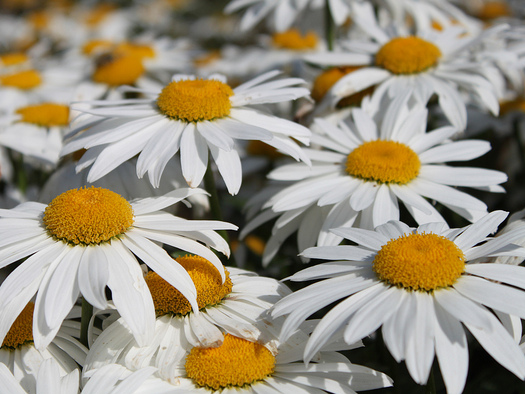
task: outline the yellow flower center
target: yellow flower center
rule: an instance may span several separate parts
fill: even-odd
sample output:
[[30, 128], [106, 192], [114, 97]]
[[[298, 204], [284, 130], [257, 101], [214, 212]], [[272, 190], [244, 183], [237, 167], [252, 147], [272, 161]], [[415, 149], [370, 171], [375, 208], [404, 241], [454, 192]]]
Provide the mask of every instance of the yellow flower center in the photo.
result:
[[155, 52], [153, 48], [147, 45], [137, 44], [135, 43], [125, 42], [118, 45], [115, 50], [116, 53], [120, 53], [132, 56], [136, 56], [141, 59], [148, 58], [155, 58]]
[[312, 31], [310, 31], [303, 36], [298, 29], [293, 28], [281, 33], [277, 33], [272, 36], [272, 42], [275, 47], [279, 48], [295, 50], [300, 50], [315, 49], [317, 45], [318, 39], [317, 35]]
[[[363, 67], [360, 66], [348, 66], [346, 67], [336, 67], [327, 70], [318, 75], [314, 81], [312, 89], [311, 96], [316, 102], [320, 102], [336, 82], [346, 75]], [[341, 108], [359, 105], [364, 97], [373, 93], [374, 87], [370, 87], [342, 99], [337, 103], [337, 107]]]
[[384, 68], [395, 74], [410, 74], [419, 73], [426, 70], [431, 67], [435, 66], [442, 55], [440, 49], [432, 43], [415, 36], [395, 38], [383, 45], [377, 53], [375, 59], [376, 65]]
[[69, 107], [64, 105], [49, 103], [42, 103], [44, 104], [33, 105], [20, 108], [16, 110], [16, 113], [21, 115], [22, 117], [21, 121], [47, 127], [58, 126], [66, 126], [69, 122]]
[[93, 81], [111, 86], [128, 85], [134, 84], [138, 78], [142, 76], [145, 70], [141, 58], [133, 55], [121, 55], [105, 54], [100, 57], [97, 62], [97, 66], [92, 77]]
[[27, 55], [23, 53], [19, 52], [11, 52], [13, 53], [8, 53], [1, 55], [0, 56], [0, 61], [2, 65], [7, 67], [9, 66], [18, 65], [28, 61], [29, 59]]
[[508, 17], [512, 15], [511, 10], [506, 2], [500, 1], [490, 1], [485, 3], [477, 13], [477, 17], [482, 20], [487, 21], [498, 18], [503, 17]]
[[433, 233], [426, 234], [415, 234], [405, 235], [399, 238], [391, 240], [380, 249], [373, 262], [373, 269], [380, 279], [391, 285], [413, 290], [428, 291], [452, 286], [464, 271], [466, 257], [461, 250], [455, 243], [444, 237]]
[[97, 40], [91, 40], [85, 43], [82, 47], [82, 53], [88, 56], [103, 50], [108, 50], [112, 47], [113, 43], [111, 41], [107, 40], [95, 39]]
[[89, 245], [105, 242], [125, 232], [133, 223], [134, 219], [132, 207], [123, 197], [107, 189], [92, 187], [88, 188], [73, 189], [63, 193], [53, 199], [46, 208], [43, 217], [43, 222], [50, 234], [59, 240], [76, 245], [80, 244]]
[[34, 303], [29, 302], [14, 322], [5, 337], [1, 347], [2, 349], [6, 348], [11, 349], [17, 349], [26, 344], [33, 343], [33, 332], [32, 334]]
[[192, 348], [186, 359], [185, 367], [187, 375], [199, 386], [214, 390], [219, 390], [232, 387], [242, 387], [263, 380], [274, 372], [275, 358], [268, 349], [261, 345], [227, 334], [222, 345], [215, 348]]
[[168, 117], [178, 120], [190, 122], [195, 122], [225, 117], [230, 114], [231, 104], [229, 97], [234, 94], [230, 86], [219, 81], [215, 80], [208, 80], [199, 79], [195, 80], [188, 80], [174, 81], [164, 87], [157, 99], [157, 104], [160, 111]]
[[42, 83], [42, 79], [40, 74], [35, 70], [27, 70], [14, 73], [0, 76], [0, 82], [2, 85], [16, 88], [24, 90], [32, 89], [38, 86]]
[[405, 144], [393, 141], [376, 140], [364, 143], [355, 149], [348, 155], [346, 165], [346, 170], [349, 175], [368, 181], [375, 181], [379, 183], [389, 183], [406, 184], [418, 176], [421, 165], [418, 155], [409, 147]]
[[[179, 257], [175, 260], [184, 267], [194, 282], [197, 292], [197, 302], [200, 309], [219, 304], [232, 290], [232, 283], [227, 270], [225, 270], [226, 276], [225, 282], [223, 284], [220, 274], [214, 266], [207, 260], [199, 256], [193, 255], [187, 255], [182, 257]], [[168, 314], [173, 315], [185, 315], [191, 312], [191, 305], [183, 295], [155, 272], [149, 272], [145, 278], [153, 298], [156, 313], [158, 317]]]

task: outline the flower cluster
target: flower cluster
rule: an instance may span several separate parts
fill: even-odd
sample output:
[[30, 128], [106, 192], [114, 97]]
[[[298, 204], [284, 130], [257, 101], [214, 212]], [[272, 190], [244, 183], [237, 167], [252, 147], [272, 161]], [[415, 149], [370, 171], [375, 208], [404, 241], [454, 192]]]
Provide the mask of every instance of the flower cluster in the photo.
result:
[[525, 311], [525, 226], [524, 217], [525, 133], [525, 29], [520, 2], [473, 0], [231, 0], [21, 1], [1, 1], [0, 5], [0, 393], [115, 394], [119, 393], [334, 394], [373, 390], [413, 393], [424, 384], [428, 393], [493, 392], [514, 392], [525, 378], [525, 336], [521, 336]]

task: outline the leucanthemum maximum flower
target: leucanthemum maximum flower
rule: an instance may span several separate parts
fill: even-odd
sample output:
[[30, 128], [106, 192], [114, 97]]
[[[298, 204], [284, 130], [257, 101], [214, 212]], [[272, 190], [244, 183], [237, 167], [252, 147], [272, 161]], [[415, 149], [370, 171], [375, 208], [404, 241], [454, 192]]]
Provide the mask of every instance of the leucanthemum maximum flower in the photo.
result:
[[331, 230], [339, 235], [358, 244], [310, 248], [301, 253], [306, 257], [333, 261], [322, 263], [298, 272], [287, 279], [295, 281], [317, 281], [278, 302], [271, 312], [273, 316], [287, 315], [281, 338], [286, 338], [312, 313], [334, 302], [340, 301], [321, 320], [313, 332], [305, 349], [305, 361], [309, 360], [336, 331], [344, 330], [344, 341], [351, 343], [371, 334], [381, 326], [386, 347], [398, 362], [405, 360], [409, 373], [418, 384], [425, 384], [436, 354], [448, 393], [461, 393], [467, 377], [468, 365], [467, 340], [464, 325], [487, 352], [499, 363], [521, 379], [525, 379], [525, 358], [517, 343], [501, 323], [513, 316], [525, 319], [525, 271], [523, 267], [502, 264], [470, 262], [491, 256], [510, 255], [525, 255], [525, 250], [511, 243], [525, 236], [524, 227], [494, 238], [487, 238], [507, 216], [506, 212], [494, 211], [473, 224], [459, 229], [448, 229], [444, 223], [428, 223], [414, 229], [399, 221], [392, 221], [377, 227], [374, 231], [350, 227]]
[[114, 362], [121, 364], [132, 370], [138, 369], [148, 365], [158, 368], [156, 375], [176, 385], [178, 377], [173, 368], [185, 355], [183, 349], [194, 347], [217, 347], [223, 343], [225, 333], [248, 340], [262, 343], [272, 352], [276, 352], [276, 345], [272, 333], [278, 331], [267, 314], [268, 309], [285, 295], [290, 294], [290, 290], [283, 284], [274, 279], [262, 277], [248, 271], [231, 267], [225, 268], [226, 280], [222, 283], [219, 273], [207, 260], [197, 256], [188, 255], [177, 258], [177, 262], [184, 267], [192, 278], [197, 290], [197, 300], [200, 310], [199, 314], [192, 313], [190, 305], [177, 290], [154, 272], [148, 272], [145, 278], [152, 295], [157, 317], [154, 337], [153, 341], [142, 347], [138, 345], [125, 321], [120, 319], [105, 329], [92, 346], [85, 367], [86, 371]]
[[[83, 365], [88, 351], [74, 336], [80, 332], [80, 322], [69, 319], [70, 315], [63, 323], [57, 335], [45, 349], [41, 350], [36, 349], [33, 340], [32, 330], [34, 302], [29, 302], [22, 311], [10, 328], [0, 348], [0, 366], [5, 367], [10, 371], [12, 378], [25, 390], [30, 393], [34, 393], [36, 386], [38, 392], [41, 376], [39, 372], [43, 365], [52, 361], [56, 366], [56, 375], [63, 377], [71, 373], [76, 373], [78, 382], [78, 365]], [[5, 393], [12, 393], [16, 391], [2, 391], [1, 385], [7, 382], [0, 378], [0, 392]]]
[[504, 25], [485, 30], [476, 35], [463, 35], [467, 31], [459, 26], [452, 26], [442, 31], [428, 30], [412, 35], [400, 25], [391, 31], [380, 27], [370, 3], [355, 3], [355, 21], [364, 32], [368, 38], [354, 39], [340, 42], [341, 50], [331, 53], [321, 53], [305, 56], [306, 61], [322, 66], [357, 66], [361, 68], [342, 77], [331, 89], [326, 99], [334, 105], [343, 98], [371, 87], [375, 87], [372, 97], [377, 109], [385, 97], [392, 98], [410, 90], [415, 99], [425, 104], [436, 94], [439, 105], [450, 122], [460, 130], [466, 128], [466, 103], [472, 103], [497, 115], [499, 108], [497, 93], [501, 89], [484, 75], [497, 72], [490, 63], [476, 61], [468, 50], [476, 44], [506, 29]]
[[255, 104], [283, 102], [309, 95], [308, 89], [294, 86], [305, 82], [297, 78], [287, 78], [271, 81], [279, 72], [273, 70], [232, 89], [221, 76], [216, 75], [204, 80], [186, 75], [175, 75], [171, 83], [156, 90], [135, 89], [147, 98], [118, 101], [94, 101], [92, 109], [79, 108], [78, 110], [92, 115], [81, 121], [71, 133], [71, 138], [63, 148], [62, 155], [84, 148], [88, 150], [77, 166], [78, 171], [91, 165], [87, 180], [93, 182], [106, 174], [125, 161], [138, 154], [137, 176], [142, 177], [147, 173], [152, 184], [157, 187], [165, 166], [169, 159], [179, 151], [183, 175], [191, 187], [198, 187], [206, 171], [210, 152], [230, 194], [236, 194], [240, 188], [242, 179], [242, 167], [234, 140], [261, 140], [298, 160], [308, 160], [293, 139], [308, 145], [310, 132], [307, 128], [291, 121], [268, 115], [248, 107]]
[[[348, 359], [337, 351], [353, 349], [357, 346], [346, 345], [343, 341], [333, 341], [317, 354], [311, 364], [307, 366], [302, 362], [301, 355], [312, 326], [310, 321], [302, 327], [306, 330], [297, 330], [287, 342], [278, 343], [277, 350], [273, 353], [261, 343], [240, 338], [226, 333], [223, 344], [217, 347], [177, 347], [172, 350], [183, 353], [178, 362], [171, 364], [171, 374], [178, 377], [173, 383], [156, 375], [146, 380], [139, 388], [138, 393], [234, 393], [241, 394], [272, 393], [276, 394], [339, 393], [353, 393], [357, 390], [368, 390], [391, 386], [392, 380], [384, 374], [366, 367], [350, 363]], [[88, 374], [97, 373], [103, 369], [92, 369]]]
[[10, 210], [0, 209], [0, 267], [25, 259], [6, 279], [0, 287], [0, 339], [3, 339], [10, 326], [27, 303], [36, 294], [33, 335], [36, 348], [43, 349], [52, 340], [80, 294], [94, 307], [107, 309], [106, 286], [111, 289], [113, 302], [140, 344], [145, 344], [154, 332], [155, 318], [153, 303], [136, 256], [180, 291], [194, 309], [198, 311], [195, 286], [188, 274], [158, 243], [162, 243], [205, 257], [215, 266], [224, 281], [224, 271], [219, 259], [205, 244], [229, 256], [229, 247], [222, 237], [212, 230], [236, 229], [236, 226], [223, 222], [186, 220], [161, 211], [191, 195], [205, 192], [199, 189], [177, 189], [163, 196], [140, 199], [129, 202], [111, 190], [91, 187], [71, 190], [61, 194], [47, 205], [34, 202], [23, 203]]
[[[418, 224], [446, 220], [427, 199], [434, 200], [472, 222], [487, 214], [487, 205], [483, 202], [455, 187], [469, 187], [494, 192], [504, 192], [503, 188], [499, 185], [507, 180], [507, 175], [499, 171], [470, 167], [455, 167], [444, 164], [448, 162], [459, 162], [477, 158], [490, 150], [490, 143], [481, 140], [449, 141], [458, 130], [450, 125], [426, 132], [427, 110], [422, 104], [408, 105], [409, 95], [404, 95], [391, 102], [383, 113], [370, 113], [361, 108], [353, 108], [350, 117], [336, 125], [321, 118], [316, 119], [314, 125], [316, 131], [310, 140], [320, 149], [304, 149], [312, 163], [311, 167], [300, 163], [287, 164], [273, 170], [267, 177], [284, 185], [280, 190], [270, 193], [267, 201], [262, 205], [263, 211], [252, 219], [242, 231], [241, 236], [267, 221], [278, 217], [262, 261], [268, 263], [286, 237], [298, 230], [299, 250], [316, 245], [336, 245], [342, 239], [329, 231], [333, 227], [351, 226], [357, 221], [362, 228], [372, 229], [393, 219], [400, 220], [400, 200]], [[254, 198], [259, 199], [265, 194], [261, 193]]]
[[4, 146], [21, 153], [26, 157], [49, 168], [55, 167], [58, 161], [63, 138], [69, 125], [69, 119], [70, 113], [69, 106], [63, 103], [53, 102], [43, 102], [33, 103], [27, 102], [24, 104], [6, 111], [0, 115], [0, 145]]

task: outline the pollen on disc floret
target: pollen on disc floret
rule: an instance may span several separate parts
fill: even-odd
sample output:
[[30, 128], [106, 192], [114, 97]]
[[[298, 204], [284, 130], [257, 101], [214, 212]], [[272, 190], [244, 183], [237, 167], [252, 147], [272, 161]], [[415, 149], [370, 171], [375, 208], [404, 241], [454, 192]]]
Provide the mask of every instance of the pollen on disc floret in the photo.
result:
[[34, 304], [33, 302], [29, 302], [16, 319], [11, 326], [3, 341], [1, 348], [13, 349], [17, 349], [26, 344], [33, 343], [33, 320]]
[[349, 175], [368, 181], [375, 181], [379, 183], [387, 183], [406, 184], [418, 176], [421, 165], [418, 155], [411, 148], [404, 144], [394, 141], [376, 140], [364, 143], [355, 149], [348, 155], [346, 165], [346, 170]]
[[275, 364], [275, 358], [267, 348], [260, 344], [226, 334], [222, 345], [214, 348], [192, 348], [186, 359], [185, 367], [187, 375], [199, 386], [214, 390], [219, 390], [230, 387], [235, 387], [239, 388], [263, 380], [274, 372]]
[[[199, 309], [219, 304], [232, 290], [232, 282], [226, 269], [225, 270], [226, 279], [223, 284], [220, 274], [214, 265], [205, 258], [195, 255], [184, 255], [186, 256], [177, 257], [176, 261], [185, 268], [195, 285], [197, 293], [197, 302]], [[180, 292], [161, 277], [156, 272], [149, 272], [145, 278], [147, 284], [152, 295], [153, 300], [157, 317], [165, 315], [185, 315], [191, 312], [192, 308], [189, 302]]]
[[376, 65], [384, 68], [395, 74], [410, 74], [419, 73], [437, 65], [442, 54], [439, 48], [434, 44], [421, 38], [414, 36], [398, 37], [393, 39], [382, 46], [377, 53], [375, 60]]
[[373, 262], [373, 269], [380, 279], [392, 285], [410, 290], [431, 291], [452, 286], [464, 271], [466, 259], [463, 252], [456, 244], [445, 237], [431, 233], [405, 235], [399, 238], [391, 240], [379, 250]]
[[77, 245], [79, 244], [90, 245], [103, 243], [125, 232], [135, 222], [131, 204], [118, 194], [103, 188], [92, 187], [88, 188], [73, 189], [61, 194], [51, 201], [44, 211], [43, 222], [48, 232], [54, 237], [65, 242]]
[[220, 81], [211, 79], [207, 80], [201, 79], [183, 80], [174, 81], [164, 87], [157, 99], [157, 105], [161, 113], [170, 118], [188, 122], [196, 122], [216, 119], [225, 117], [230, 114], [231, 106], [230, 98], [234, 93], [230, 86]]

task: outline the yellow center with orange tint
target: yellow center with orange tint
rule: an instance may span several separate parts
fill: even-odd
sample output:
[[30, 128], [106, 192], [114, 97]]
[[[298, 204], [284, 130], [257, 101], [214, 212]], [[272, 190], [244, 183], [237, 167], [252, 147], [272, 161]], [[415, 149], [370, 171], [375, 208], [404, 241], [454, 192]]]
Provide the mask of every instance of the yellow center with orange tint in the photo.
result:
[[219, 390], [229, 388], [240, 388], [263, 380], [274, 372], [275, 364], [275, 358], [268, 349], [257, 343], [252, 342], [227, 334], [222, 345], [214, 348], [192, 348], [186, 359], [185, 366], [187, 377], [192, 379], [196, 385], [213, 390]]
[[12, 87], [17, 88], [23, 90], [29, 90], [39, 86], [42, 82], [42, 78], [39, 72], [35, 70], [26, 70], [11, 74], [0, 75], [0, 83], [4, 86]]
[[194, 80], [186, 80], [174, 81], [164, 87], [157, 99], [157, 105], [161, 113], [170, 118], [190, 122], [196, 122], [221, 118], [229, 115], [231, 108], [230, 96], [234, 94], [230, 86], [217, 80], [209, 80], [198, 79]]
[[147, 58], [155, 58], [155, 52], [153, 48], [149, 45], [126, 42], [122, 42], [115, 49], [115, 53], [122, 53], [127, 55], [136, 56], [142, 59]]
[[368, 181], [374, 181], [380, 183], [387, 183], [406, 184], [416, 178], [421, 167], [421, 163], [418, 156], [411, 148], [404, 144], [393, 141], [376, 140], [374, 141], [366, 142], [355, 149], [348, 155], [346, 165], [346, 170], [349, 175]]
[[13, 53], [8, 53], [1, 55], [0, 56], [0, 63], [4, 66], [12, 66], [21, 64], [26, 62], [29, 60], [28, 56], [24, 53], [20, 52], [11, 52]]
[[484, 3], [478, 11], [476, 16], [480, 19], [487, 21], [503, 17], [508, 17], [512, 16], [512, 12], [509, 6], [506, 2], [502, 1], [490, 1]]
[[33, 318], [34, 304], [30, 301], [19, 315], [12, 325], [5, 337], [3, 342], [1, 348], [13, 349], [17, 349], [26, 344], [33, 343], [33, 335], [32, 331], [33, 327]]
[[[195, 285], [197, 292], [197, 304], [200, 309], [219, 304], [232, 290], [232, 283], [227, 270], [225, 270], [226, 278], [223, 284], [220, 274], [213, 264], [207, 260], [199, 256], [193, 255], [187, 255], [182, 257], [178, 257], [176, 261], [185, 268]], [[157, 317], [165, 315], [185, 315], [192, 311], [191, 305], [183, 295], [155, 272], [149, 272], [145, 278], [147, 284], [151, 292]]]
[[436, 66], [442, 55], [441, 51], [435, 44], [415, 36], [395, 38], [382, 46], [376, 54], [375, 63], [378, 66], [390, 71], [395, 74], [414, 74], [422, 72], [434, 66]]
[[130, 85], [134, 84], [140, 76], [144, 75], [145, 69], [140, 57], [133, 55], [122, 55], [106, 54], [99, 57], [96, 68], [92, 76], [93, 81], [111, 86]]
[[103, 188], [85, 188], [73, 189], [63, 193], [53, 199], [46, 208], [43, 217], [43, 223], [50, 234], [57, 239], [75, 245], [91, 245], [109, 241], [112, 238], [122, 234], [131, 227], [134, 221], [133, 211], [130, 203], [118, 194]]
[[[345, 67], [335, 67], [327, 70], [318, 75], [314, 81], [312, 89], [311, 96], [316, 102], [320, 102], [325, 96], [327, 92], [331, 89], [333, 85], [343, 77], [363, 67], [361, 66], [349, 66]], [[337, 107], [341, 108], [349, 106], [354, 106], [359, 105], [364, 97], [373, 93], [374, 87], [370, 87], [342, 99], [337, 103]]]
[[415, 234], [405, 235], [399, 238], [391, 240], [380, 249], [373, 262], [373, 270], [381, 280], [391, 285], [401, 287], [408, 290], [431, 291], [452, 286], [464, 271], [466, 258], [461, 250], [455, 243], [444, 237], [433, 233], [426, 234]]
[[61, 126], [65, 126], [69, 124], [69, 107], [64, 105], [51, 103], [42, 103], [44, 104], [33, 105], [20, 108], [16, 110], [16, 113], [21, 115], [22, 117], [21, 121], [24, 122], [34, 124], [45, 127]]
[[304, 35], [301, 34], [299, 30], [293, 28], [283, 32], [279, 33], [275, 33], [272, 37], [272, 41], [273, 45], [277, 48], [296, 50], [302, 50], [315, 49], [318, 42], [318, 37], [312, 30]]

